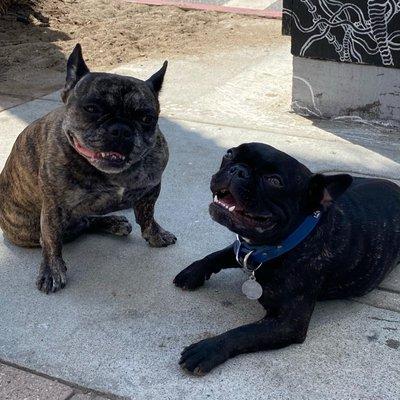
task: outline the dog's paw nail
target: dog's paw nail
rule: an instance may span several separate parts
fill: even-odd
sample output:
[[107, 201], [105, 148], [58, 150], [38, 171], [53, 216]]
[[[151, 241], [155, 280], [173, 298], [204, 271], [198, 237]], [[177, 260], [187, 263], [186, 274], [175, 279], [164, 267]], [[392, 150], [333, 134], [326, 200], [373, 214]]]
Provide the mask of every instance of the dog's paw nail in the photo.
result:
[[217, 337], [213, 338], [205, 339], [197, 343], [195, 343], [185, 348], [181, 354], [180, 362], [179, 363], [182, 368], [192, 374], [198, 376], [202, 376], [206, 374], [229, 358], [229, 353], [224, 350], [223, 347]]
[[122, 236], [127, 236], [131, 233], [132, 229], [132, 227], [130, 223], [128, 223], [125, 225], [120, 227], [120, 229], [114, 234]]
[[110, 233], [111, 233], [117, 236], [128, 236], [132, 231], [132, 226], [131, 224], [126, 217], [122, 216], [114, 216], [114, 217], [111, 224], [109, 229]]
[[166, 247], [168, 246], [176, 243], [177, 239], [174, 235], [169, 232], [162, 230], [160, 230], [160, 231], [156, 233], [149, 237], [145, 237], [146, 241], [153, 247]]
[[193, 372], [194, 375], [199, 376], [204, 376], [206, 373], [203, 371], [202, 370], [200, 367], [196, 367]]
[[52, 271], [48, 270], [41, 273], [37, 279], [36, 284], [38, 289], [46, 294], [53, 293], [65, 287], [66, 283], [66, 275], [64, 272]]

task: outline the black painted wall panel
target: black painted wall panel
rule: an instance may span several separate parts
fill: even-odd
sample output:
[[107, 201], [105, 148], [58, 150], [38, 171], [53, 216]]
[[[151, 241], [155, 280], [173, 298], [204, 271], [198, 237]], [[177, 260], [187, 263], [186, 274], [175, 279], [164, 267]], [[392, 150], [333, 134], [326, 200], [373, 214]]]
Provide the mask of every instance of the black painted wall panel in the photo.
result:
[[290, 12], [293, 8], [293, 0], [283, 0], [283, 10], [284, 10], [282, 17], [282, 34], [285, 35], [291, 35], [291, 27], [292, 21], [291, 12]]
[[284, 9], [283, 32], [292, 36], [292, 53], [297, 56], [346, 62], [361, 63], [400, 68], [400, 0], [350, 0], [346, 1], [332, 0], [285, 0]]

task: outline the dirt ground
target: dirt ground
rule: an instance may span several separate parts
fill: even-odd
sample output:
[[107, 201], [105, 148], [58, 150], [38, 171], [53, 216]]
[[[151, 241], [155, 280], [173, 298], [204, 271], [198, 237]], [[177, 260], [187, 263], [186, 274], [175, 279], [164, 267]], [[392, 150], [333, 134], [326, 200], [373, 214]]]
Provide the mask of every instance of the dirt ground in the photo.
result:
[[60, 87], [64, 80], [66, 58], [77, 41], [82, 44], [85, 59], [90, 67], [97, 70], [107, 70], [118, 65], [140, 59], [154, 56], [170, 58], [184, 54], [197, 55], [212, 51], [243, 46], [273, 45], [279, 43], [282, 39], [280, 31], [281, 27], [280, 21], [226, 14], [195, 11], [186, 11], [173, 7], [154, 7], [127, 3], [121, 0], [110, 1], [106, 0], [18, 0], [19, 5], [14, 5], [5, 16], [0, 16], [0, 94], [4, 95], [29, 98], [48, 93]]

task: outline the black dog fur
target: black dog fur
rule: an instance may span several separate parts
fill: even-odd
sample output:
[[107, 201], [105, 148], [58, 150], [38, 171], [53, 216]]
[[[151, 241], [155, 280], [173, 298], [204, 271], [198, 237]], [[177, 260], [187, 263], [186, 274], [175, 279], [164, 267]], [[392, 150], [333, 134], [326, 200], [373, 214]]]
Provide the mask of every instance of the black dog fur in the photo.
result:
[[[265, 317], [260, 321], [231, 330], [215, 337], [203, 340], [188, 347], [182, 353], [180, 363], [183, 368], [192, 373], [199, 375], [205, 374], [221, 363], [240, 354], [285, 347], [305, 340], [309, 323], [316, 301], [361, 296], [377, 287], [387, 273], [395, 267], [400, 260], [400, 188], [389, 180], [354, 178], [346, 174], [329, 176], [311, 173], [307, 167], [288, 155], [272, 147], [259, 143], [248, 143], [229, 150], [223, 159], [219, 172], [212, 177], [211, 190], [220, 200], [236, 207], [233, 213], [214, 202], [210, 205], [210, 213], [213, 219], [253, 244], [260, 245], [275, 245], [290, 234], [313, 210], [322, 209], [322, 217], [317, 226], [307, 238], [291, 251], [263, 265], [256, 273], [256, 278], [263, 288], [263, 294], [259, 301], [266, 311]], [[179, 274], [174, 281], [175, 285], [183, 289], [192, 290], [202, 286], [210, 276], [226, 268], [238, 268], [232, 245], [193, 263]]]

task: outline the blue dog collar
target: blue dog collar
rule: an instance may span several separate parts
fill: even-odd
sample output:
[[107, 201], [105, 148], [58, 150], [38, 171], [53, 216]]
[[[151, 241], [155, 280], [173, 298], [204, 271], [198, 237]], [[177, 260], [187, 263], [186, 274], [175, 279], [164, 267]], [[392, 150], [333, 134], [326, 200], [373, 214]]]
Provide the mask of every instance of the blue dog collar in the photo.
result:
[[237, 262], [246, 270], [249, 272], [253, 272], [263, 264], [288, 252], [294, 248], [304, 240], [314, 229], [318, 223], [321, 217], [321, 211], [315, 211], [314, 213], [308, 216], [300, 226], [279, 245], [275, 246], [253, 246], [244, 241], [238, 236], [236, 241], [234, 243], [234, 250]]

